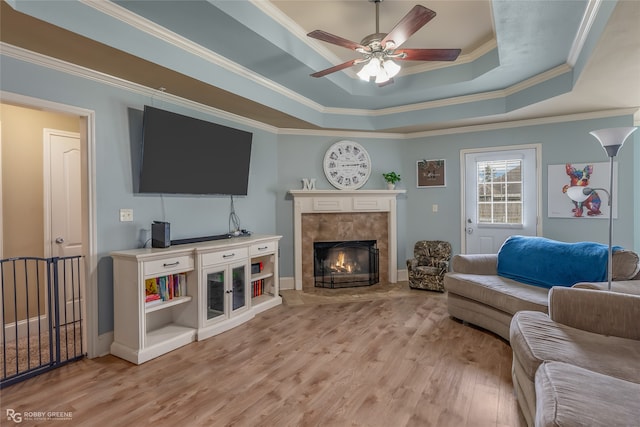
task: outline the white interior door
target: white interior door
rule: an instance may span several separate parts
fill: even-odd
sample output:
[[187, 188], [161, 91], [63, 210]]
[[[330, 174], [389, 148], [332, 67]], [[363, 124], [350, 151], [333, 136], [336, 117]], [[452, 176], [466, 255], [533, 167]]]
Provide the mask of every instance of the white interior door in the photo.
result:
[[538, 159], [539, 147], [534, 146], [529, 148], [517, 148], [498, 151], [479, 151], [463, 153], [463, 213], [464, 229], [462, 246], [466, 253], [496, 253], [506, 238], [514, 234], [525, 235], [539, 235], [539, 194], [540, 172]]
[[[49, 129], [44, 129], [45, 162], [45, 257], [62, 257], [83, 255], [82, 230], [81, 154], [80, 134]], [[80, 261], [80, 272], [73, 268], [67, 268], [60, 271], [59, 283], [66, 285], [60, 291], [61, 322], [65, 323], [80, 317], [79, 309], [82, 302], [81, 298], [84, 294], [84, 263]]]

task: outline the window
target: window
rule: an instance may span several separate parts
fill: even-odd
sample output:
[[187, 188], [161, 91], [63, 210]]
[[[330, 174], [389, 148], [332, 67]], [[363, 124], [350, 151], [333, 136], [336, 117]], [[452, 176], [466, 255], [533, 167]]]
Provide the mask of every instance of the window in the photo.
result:
[[523, 199], [522, 194], [522, 159], [511, 159], [505, 160], [477, 161], [477, 216], [479, 224], [522, 224]]

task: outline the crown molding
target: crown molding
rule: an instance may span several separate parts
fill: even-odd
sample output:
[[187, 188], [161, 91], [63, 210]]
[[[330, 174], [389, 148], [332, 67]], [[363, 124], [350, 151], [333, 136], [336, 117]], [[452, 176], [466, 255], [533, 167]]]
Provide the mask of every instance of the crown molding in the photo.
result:
[[[479, 125], [464, 126], [437, 130], [406, 133], [358, 131], [290, 129], [279, 128], [189, 100], [96, 71], [8, 44], [0, 41], [0, 54], [6, 56], [56, 71], [72, 75], [105, 84], [154, 99], [160, 99], [196, 111], [275, 134], [286, 135], [375, 138], [400, 140], [442, 135], [466, 133], [563, 122], [585, 120], [626, 115], [634, 115], [634, 125], [640, 125], [640, 107], [623, 109], [618, 109], [540, 118], [501, 122]], [[484, 95], [475, 95], [477, 100], [486, 99]], [[465, 97], [468, 103], [473, 96]]]
[[110, 1], [96, 0], [78, 0], [82, 3], [96, 10], [150, 35], [209, 62], [230, 72], [262, 86], [287, 98], [320, 112], [323, 106], [303, 96], [254, 72], [202, 46], [126, 9]]
[[[262, 86], [294, 102], [307, 107], [322, 114], [368, 117], [379, 117], [389, 115], [426, 110], [494, 99], [507, 96], [535, 85], [568, 71], [570, 67], [563, 65], [551, 70], [504, 89], [482, 93], [449, 98], [375, 110], [327, 107], [313, 101], [244, 67], [149, 20], [133, 13], [125, 8], [109, 1], [95, 0], [78, 0], [82, 3], [165, 42], [208, 61], [246, 79]], [[271, 3], [257, 0], [250, 0], [255, 6], [289, 30], [306, 43], [310, 42], [300, 27]], [[497, 41], [491, 40], [484, 44], [471, 54], [464, 60], [473, 60], [475, 55], [480, 56], [497, 46]]]
[[567, 61], [570, 67], [574, 67], [590, 32], [592, 25], [595, 20], [602, 1], [603, 0], [589, 0], [575, 38], [570, 49]]
[[108, 85], [147, 97], [151, 100], [161, 99], [183, 107], [237, 123], [277, 134], [277, 128], [270, 125], [234, 114], [167, 93], [100, 72], [55, 58], [50, 57], [8, 44], [0, 41], [0, 51], [2, 55], [26, 62], [52, 70]]
[[640, 107], [633, 108], [617, 109], [579, 113], [556, 116], [498, 122], [478, 125], [464, 126], [438, 130], [417, 132], [405, 134], [405, 139], [411, 139], [434, 136], [469, 133], [474, 132], [490, 131], [504, 129], [533, 126], [597, 119], [629, 115], [640, 112]]

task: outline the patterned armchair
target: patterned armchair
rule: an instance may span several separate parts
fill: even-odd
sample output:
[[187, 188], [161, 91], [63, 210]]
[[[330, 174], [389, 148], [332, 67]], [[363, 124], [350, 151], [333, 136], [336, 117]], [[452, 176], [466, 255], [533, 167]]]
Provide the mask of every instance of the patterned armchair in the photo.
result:
[[451, 247], [450, 243], [443, 241], [429, 241], [423, 240], [415, 243], [414, 250], [414, 258], [407, 260], [407, 264], [409, 283], [410, 287], [416, 289], [422, 289], [443, 292], [444, 288], [443, 282], [445, 273], [449, 270], [449, 261], [451, 257]]

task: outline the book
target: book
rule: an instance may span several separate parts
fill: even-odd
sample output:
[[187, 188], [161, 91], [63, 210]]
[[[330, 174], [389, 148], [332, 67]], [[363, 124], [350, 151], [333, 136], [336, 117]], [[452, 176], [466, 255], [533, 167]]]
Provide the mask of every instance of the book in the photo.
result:
[[159, 294], [157, 278], [152, 278], [150, 279], [146, 279], [145, 282], [145, 291], [146, 295]]
[[150, 302], [158, 300], [162, 300], [161, 299], [159, 294], [149, 294], [151, 295], [147, 295], [145, 299], [145, 302]]

